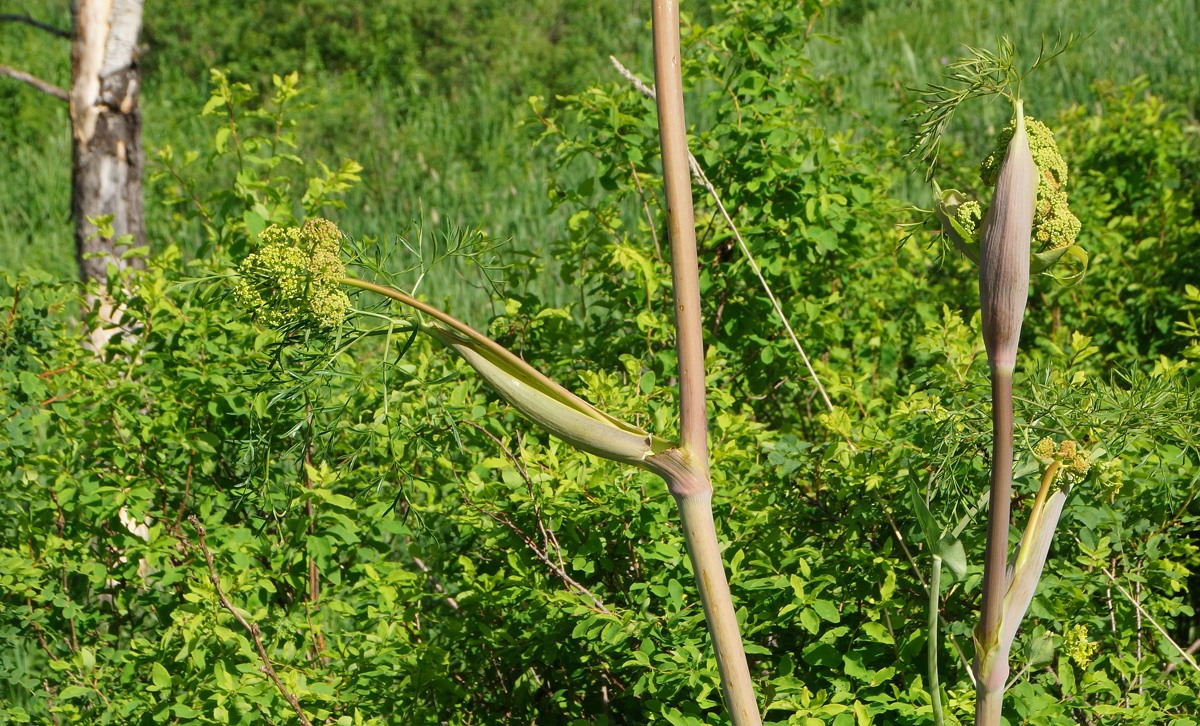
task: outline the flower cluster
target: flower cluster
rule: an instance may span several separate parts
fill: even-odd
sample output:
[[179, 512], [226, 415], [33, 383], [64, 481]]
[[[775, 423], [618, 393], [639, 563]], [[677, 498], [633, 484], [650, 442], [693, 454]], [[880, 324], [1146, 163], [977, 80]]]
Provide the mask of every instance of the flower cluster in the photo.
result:
[[283, 228], [273, 224], [258, 236], [263, 248], [245, 258], [239, 268], [240, 279], [233, 291], [237, 302], [252, 313], [258, 321], [275, 328], [307, 323], [324, 329], [340, 325], [349, 309], [349, 298], [339, 285], [346, 272], [339, 253], [343, 234], [331, 221], [314, 218], [300, 227]]
[[1055, 460], [1061, 462], [1063, 477], [1071, 480], [1081, 478], [1091, 469], [1091, 463], [1086, 451], [1081, 450], [1074, 441], [1069, 440], [1056, 444], [1051, 437], [1045, 437], [1039, 441], [1033, 450], [1034, 455], [1045, 463]]
[[[1039, 174], [1033, 230], [1033, 236], [1041, 250], [1059, 249], [1073, 244], [1081, 228], [1080, 220], [1069, 210], [1065, 187], [1068, 176], [1068, 169], [1049, 128], [1039, 121], [1025, 117], [1030, 151]], [[1015, 132], [1015, 120], [1002, 130], [997, 139], [997, 146], [983, 161], [980, 168], [980, 178], [989, 187], [995, 185], [1010, 142]], [[955, 219], [977, 242], [980, 222], [986, 212], [977, 202], [966, 202], [959, 207]]]
[[1098, 649], [1098, 644], [1091, 642], [1088, 638], [1088, 630], [1086, 625], [1078, 624], [1071, 627], [1064, 635], [1064, 652], [1082, 668], [1087, 668]]

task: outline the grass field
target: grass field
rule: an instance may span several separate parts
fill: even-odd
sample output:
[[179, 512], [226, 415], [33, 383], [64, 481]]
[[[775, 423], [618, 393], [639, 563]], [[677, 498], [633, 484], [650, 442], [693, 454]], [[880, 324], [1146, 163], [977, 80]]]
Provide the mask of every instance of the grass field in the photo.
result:
[[[258, 22], [232, 4], [191, 24], [186, 9], [147, 7], [148, 52], [143, 100], [147, 152], [169, 143], [178, 150], [209, 145], [214, 121], [195, 117], [208, 95], [206, 67], [230, 67], [252, 82], [299, 67], [313, 109], [303, 115], [302, 144], [332, 163], [349, 156], [365, 165], [363, 183], [338, 218], [351, 235], [393, 236], [417, 216], [443, 224], [478, 227], [518, 249], [540, 253], [564, 221], [549, 213], [545, 193], [548, 150], [531, 148], [525, 99], [534, 94], [552, 97], [596, 80], [615, 80], [604, 59], [614, 52], [648, 75], [644, 26], [647, 4], [525, 1], [513, 6], [480, 0], [478, 17], [454, 15], [454, 24], [432, 30], [421, 12], [440, 18], [433, 3], [400, 4], [410, 15], [400, 18], [341, 16], [333, 3], [308, 2], [289, 5]], [[845, 109], [861, 111], [861, 118], [838, 112], [829, 124], [860, 129], [898, 129], [903, 115], [898, 101], [913, 87], [935, 80], [945, 58], [956, 56], [964, 43], [993, 47], [998, 34], [1012, 36], [1024, 56], [1032, 57], [1042, 37], [1073, 32], [1092, 36], [1028, 82], [1033, 113], [1047, 116], [1072, 103], [1089, 103], [1094, 78], [1122, 83], [1145, 74], [1156, 92], [1195, 111], [1200, 103], [1200, 4], [1192, 0], [1141, 2], [1135, 0], [978, 2], [847, 0], [821, 20], [819, 30], [841, 42], [812, 44], [816, 71], [832, 79]], [[68, 213], [70, 146], [64, 104], [8, 79], [0, 81], [0, 265], [41, 267], [65, 278], [75, 275]], [[0, 63], [20, 67], [64, 87], [69, 82], [69, 44], [21, 24], [0, 24]], [[146, 205], [152, 245], [176, 242], [189, 251], [197, 244], [161, 204], [163, 189], [148, 183]], [[0, 12], [25, 12], [61, 27], [70, 25], [65, 3], [0, 4]], [[458, 301], [481, 301], [481, 294], [446, 269], [429, 287]], [[955, 129], [963, 139], [981, 138], [1003, 111], [977, 117], [976, 127]], [[344, 32], [314, 35], [305, 11]], [[542, 295], [558, 300], [558, 284], [550, 274], [536, 281]], [[391, 54], [408, 53], [391, 65]]]
[[[904, 102], [914, 97], [913, 90], [938, 81], [946, 62], [963, 54], [965, 45], [996, 50], [1000, 35], [1012, 40], [1026, 65], [1036, 57], [1043, 42], [1050, 47], [1074, 34], [1077, 40], [1071, 49], [1031, 75], [1022, 90], [1028, 114], [1047, 118], [1073, 104], [1093, 104], [1093, 82], [1102, 79], [1121, 86], [1145, 75], [1153, 92], [1189, 109], [1194, 117], [1200, 110], [1200, 4], [1192, 0], [1088, 0], [1014, 0], [999, 3], [929, 0], [886, 2], [879, 0], [847, 0], [831, 10], [818, 26], [838, 43], [812, 43], [811, 53], [817, 73], [834, 79], [846, 106], [860, 112], [873, 127], [895, 128], [904, 118]], [[1010, 110], [997, 103], [973, 108], [969, 121], [960, 119], [951, 131], [975, 152], [991, 147], [990, 130], [1006, 120]], [[873, 133], [858, 119], [844, 114], [836, 123], [865, 135]]]

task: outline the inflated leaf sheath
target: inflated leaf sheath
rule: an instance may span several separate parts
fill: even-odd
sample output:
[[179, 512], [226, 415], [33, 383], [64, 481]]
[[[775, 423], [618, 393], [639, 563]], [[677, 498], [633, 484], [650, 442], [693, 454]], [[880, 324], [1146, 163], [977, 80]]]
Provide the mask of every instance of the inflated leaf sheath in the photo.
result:
[[1031, 603], [1047, 557], [1063, 507], [1071, 489], [1069, 484], [1054, 491], [1047, 500], [1036, 503], [1024, 536], [1007, 574], [1007, 584], [999, 640], [1003, 652], [1009, 652], [1021, 623]]
[[526, 417], [550, 433], [577, 448], [604, 458], [638, 466], [665, 476], [673, 472], [674, 457], [656, 455], [677, 450], [674, 443], [648, 433], [640, 428], [609, 416], [539, 372], [519, 357], [450, 315], [397, 290], [347, 276], [341, 280], [342, 284], [380, 294], [426, 314], [434, 320], [423, 325], [421, 329], [458, 354], [479, 373], [494, 391]]
[[592, 408], [578, 399], [568, 402], [535, 378], [514, 367], [471, 339], [436, 325], [427, 325], [424, 329], [470, 364], [497, 394], [526, 417], [551, 434], [579, 449], [607, 459], [652, 469], [651, 456], [672, 447], [671, 443], [610, 419], [597, 410], [581, 410], [580, 404]]
[[991, 368], [1011, 371], [1014, 367], [1025, 306], [1027, 301], [1030, 270], [1030, 244], [1035, 207], [1038, 173], [1030, 151], [1023, 115], [1022, 102], [1018, 100], [1016, 129], [999, 172], [992, 203], [983, 223], [980, 244], [980, 271], [979, 284], [984, 338]]

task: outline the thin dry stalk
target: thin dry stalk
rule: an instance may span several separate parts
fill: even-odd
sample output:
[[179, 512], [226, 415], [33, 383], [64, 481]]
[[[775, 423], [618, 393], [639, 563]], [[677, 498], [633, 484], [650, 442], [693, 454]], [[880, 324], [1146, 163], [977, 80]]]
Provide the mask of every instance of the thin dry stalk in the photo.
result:
[[[833, 411], [833, 405], [811, 362], [803, 348], [783, 311], [782, 307], [765, 278], [758, 264], [724, 205], [715, 187], [707, 177], [696, 158], [688, 151], [688, 162], [691, 173], [697, 182], [708, 191], [750, 265], [785, 329], [802, 359], [810, 375], [828, 410]], [[610, 55], [610, 60], [620, 74], [628, 80], [634, 87], [645, 95], [653, 99], [657, 98], [655, 91], [647, 86], [627, 69], [614, 57]], [[656, 250], [658, 244], [655, 236]]]
[[535, 541], [512, 521], [507, 514], [484, 509], [469, 498], [465, 491], [459, 491], [466, 504], [491, 520], [508, 528], [519, 538], [534, 555], [540, 561], [571, 590], [579, 594], [587, 596], [593, 603], [596, 609], [606, 614], [611, 614], [600, 598], [583, 585], [568, 575], [563, 567], [553, 561], [548, 552], [539, 547]]
[[222, 606], [235, 617], [245, 630], [249, 632], [260, 656], [262, 663], [261, 670], [267, 673], [274, 683], [276, 687], [296, 712], [301, 723], [305, 726], [312, 726], [302, 709], [296, 696], [285, 687], [272, 665], [261, 639], [261, 632], [256, 623], [250, 623], [237, 611], [221, 588], [212, 555], [206, 543], [206, 530], [194, 515], [188, 518], [199, 536], [199, 544], [207, 562], [210, 578]]
[[653, 217], [650, 211], [647, 198], [635, 166], [631, 160], [630, 165], [631, 172], [643, 204], [643, 209], [647, 219], [649, 229], [654, 243], [656, 259], [661, 263], [662, 261], [661, 249]]
[[1125, 590], [1110, 571], [1102, 568], [1102, 572], [1108, 577], [1110, 581], [1118, 590], [1136, 609], [1138, 614], [1146, 618], [1158, 631], [1179, 653], [1184, 661], [1199, 673], [1200, 665], [1175, 641], [1171, 638], [1167, 632], [1141, 605], [1129, 592]]

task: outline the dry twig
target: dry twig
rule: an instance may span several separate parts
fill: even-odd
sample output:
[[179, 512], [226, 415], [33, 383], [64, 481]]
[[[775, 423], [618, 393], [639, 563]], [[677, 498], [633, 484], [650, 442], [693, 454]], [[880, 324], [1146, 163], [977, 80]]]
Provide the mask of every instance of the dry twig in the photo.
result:
[[[555, 562], [550, 553], [551, 548], [558, 549], [556, 539], [547, 530], [541, 518], [540, 509], [535, 500], [533, 504], [535, 516], [545, 544], [545, 548], [539, 546], [532, 538], [516, 525], [506, 513], [487, 510], [470, 499], [464, 490], [460, 489], [464, 502], [477, 511], [495, 522], [509, 528], [534, 554], [544, 565], [570, 589], [589, 598], [593, 602], [596, 609], [607, 614], [611, 614], [597, 595], [567, 574], [559, 549], [556, 556], [559, 562]], [[484, 428], [472, 422], [465, 422], [479, 430], [499, 446], [525, 481], [532, 495], [533, 484], [526, 470], [512, 452], [496, 437]]]
[[1144, 616], [1159, 632], [1180, 654], [1184, 661], [1200, 672], [1200, 666], [1192, 658], [1188, 652], [1172, 639], [1166, 631], [1120, 584], [1109, 570], [1102, 568], [1102, 572], [1108, 577], [1110, 581], [1118, 590], [1136, 609], [1139, 615]]
[[[740, 248], [759, 280], [762, 287], [803, 361], [828, 410], [833, 411], [831, 400], [819, 379], [812, 364], [792, 328], [779, 302], [765, 279], [759, 266], [721, 200], [714, 186], [709, 180], [696, 159], [689, 151], [688, 158], [689, 167], [696, 182], [708, 191], [736, 239]], [[650, 98], [656, 98], [656, 93], [628, 70], [614, 57], [610, 55], [610, 60], [619, 72], [638, 90]]]
[[55, 97], [65, 102], [69, 100], [69, 96], [67, 91], [28, 73], [19, 70], [6, 65], [0, 65], [0, 74], [14, 79], [32, 86], [38, 90]]

